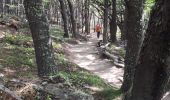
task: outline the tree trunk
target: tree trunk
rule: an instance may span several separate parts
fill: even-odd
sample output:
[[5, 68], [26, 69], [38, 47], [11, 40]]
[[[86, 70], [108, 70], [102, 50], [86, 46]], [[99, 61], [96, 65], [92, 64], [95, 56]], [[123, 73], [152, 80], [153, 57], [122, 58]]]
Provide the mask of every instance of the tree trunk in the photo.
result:
[[63, 0], [59, 0], [60, 4], [61, 12], [64, 26], [64, 37], [67, 38], [69, 37], [68, 26], [68, 19], [66, 9], [66, 7]]
[[112, 17], [110, 21], [110, 35], [111, 41], [112, 43], [116, 42], [117, 39], [116, 38], [117, 29], [116, 18], [116, 0], [112, 0], [112, 16], [110, 17]]
[[127, 0], [125, 1], [126, 5], [126, 14], [125, 19], [126, 31], [125, 29], [126, 35], [127, 43], [125, 59], [124, 80], [122, 87], [121, 86], [122, 92], [126, 95], [124, 96], [129, 96], [127, 92], [131, 89], [133, 78], [134, 74], [135, 66], [137, 62], [139, 54], [143, 39], [143, 33], [142, 18], [144, 2], [144, 0]]
[[54, 56], [52, 48], [52, 41], [49, 34], [49, 25], [47, 21], [47, 19], [43, 11], [42, 0], [25, 0], [24, 3], [25, 10], [26, 14], [29, 24], [31, 31], [34, 44], [36, 57], [36, 61], [38, 68], [38, 74], [40, 77], [45, 76], [56, 73], [58, 71], [56, 65], [54, 61]]
[[107, 41], [108, 33], [107, 34], [108, 30], [107, 32], [108, 24], [108, 16], [109, 6], [108, 2], [109, 4], [109, 0], [104, 0], [104, 17], [103, 30], [103, 41], [106, 45]]
[[0, 13], [1, 13], [0, 17], [3, 17], [4, 13], [4, 1], [2, 0], [0, 0]]
[[78, 35], [77, 30], [76, 22], [74, 14], [74, 10], [72, 2], [73, 1], [67, 0], [69, 6], [70, 12], [71, 22], [72, 26], [72, 30], [73, 34], [72, 33], [73, 36], [71, 37], [76, 38], [77, 36], [76, 35], [77, 33]]
[[85, 0], [85, 33], [87, 34], [91, 33], [89, 31], [90, 25], [89, 27], [90, 22], [90, 18], [89, 9], [90, 9], [89, 6], [90, 8], [89, 3], [90, 1], [89, 0]]
[[10, 7], [9, 9], [10, 1], [11, 0], [5, 0], [5, 6], [4, 10], [5, 8], [5, 13], [8, 14], [10, 13]]
[[146, 37], [141, 51], [140, 56], [138, 63], [136, 67], [136, 71], [133, 83], [133, 86], [130, 99], [126, 99], [129, 100], [161, 100], [162, 97], [165, 91], [164, 91], [168, 80], [170, 75], [169, 71], [170, 65], [170, 5], [170, 1], [168, 0], [156, 0], [156, 2], [155, 6], [152, 11], [150, 19], [148, 28], [146, 32]]

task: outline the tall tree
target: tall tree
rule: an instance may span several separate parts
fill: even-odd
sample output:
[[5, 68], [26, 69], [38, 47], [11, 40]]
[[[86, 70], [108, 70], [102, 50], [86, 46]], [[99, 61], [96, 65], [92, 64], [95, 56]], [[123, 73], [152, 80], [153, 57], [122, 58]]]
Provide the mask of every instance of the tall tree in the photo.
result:
[[117, 16], [116, 11], [116, 0], [112, 0], [112, 13], [110, 23], [110, 35], [111, 41], [113, 44], [116, 40], [117, 24], [116, 23], [116, 14]]
[[85, 0], [85, 33], [89, 34], [90, 33], [89, 29], [90, 31], [90, 12], [89, 14], [90, 6], [90, 0]]
[[0, 18], [2, 16], [3, 18], [4, 10], [4, 2], [5, 4], [4, 0], [0, 0], [0, 14], [1, 12]]
[[26, 14], [29, 24], [31, 31], [34, 44], [35, 49], [36, 61], [38, 68], [38, 74], [40, 77], [52, 74], [58, 71], [56, 65], [54, 61], [54, 56], [52, 48], [52, 41], [50, 37], [49, 30], [49, 25], [47, 21], [47, 19], [44, 13], [42, 4], [42, 0], [24, 0], [24, 5]]
[[107, 43], [108, 32], [107, 34], [108, 31], [107, 29], [108, 27], [108, 16], [109, 12], [108, 14], [109, 10], [109, 0], [104, 0], [104, 17], [103, 30], [103, 42], [106, 43]]
[[70, 14], [71, 19], [72, 29], [73, 34], [72, 34], [75, 39], [77, 36], [77, 29], [75, 17], [73, 5], [72, 0], [67, 0], [69, 6]]
[[[122, 87], [122, 89], [123, 93], [127, 92], [131, 89], [133, 78], [134, 74], [135, 66], [137, 62], [140, 50], [143, 39], [143, 32], [142, 17], [143, 13], [144, 3], [145, 0], [125, 0], [126, 12], [125, 18], [126, 32], [126, 36], [127, 44], [126, 49], [125, 62], [124, 81]], [[125, 96], [127, 95], [128, 97], [128, 93], [126, 93]]]
[[60, 7], [63, 21], [64, 27], [64, 37], [68, 38], [69, 37], [68, 26], [68, 19], [66, 9], [66, 7], [64, 3], [64, 0], [59, 0], [60, 4]]
[[170, 75], [169, 69], [170, 67], [170, 5], [170, 1], [168, 0], [156, 0], [156, 3], [152, 10], [150, 19], [147, 31], [146, 32], [146, 37], [144, 41], [140, 55], [140, 56], [136, 69], [136, 71], [133, 83], [133, 87], [131, 93], [131, 97], [125, 100], [161, 100], [162, 97], [165, 91], [164, 91]]

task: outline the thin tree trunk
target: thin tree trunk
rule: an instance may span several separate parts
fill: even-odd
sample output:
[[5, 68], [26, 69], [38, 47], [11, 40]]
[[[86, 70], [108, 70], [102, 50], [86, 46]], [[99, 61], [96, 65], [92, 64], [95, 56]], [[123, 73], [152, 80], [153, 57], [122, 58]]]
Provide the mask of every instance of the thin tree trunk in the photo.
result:
[[107, 43], [108, 32], [107, 34], [108, 31], [107, 29], [108, 27], [108, 16], [109, 6], [108, 2], [109, 4], [109, 0], [104, 0], [104, 17], [103, 30], [103, 42], [106, 43]]
[[50, 75], [56, 73], [58, 71], [56, 65], [54, 61], [54, 56], [52, 48], [52, 41], [50, 37], [49, 30], [49, 25], [47, 21], [47, 19], [43, 11], [42, 0], [24, 0], [24, 5], [26, 14], [29, 24], [31, 31], [34, 44], [35, 49], [36, 61], [38, 68], [38, 74], [40, 77]]
[[110, 36], [111, 34], [110, 38], [111, 36], [111, 41], [112, 43], [116, 42], [117, 39], [116, 38], [117, 29], [116, 18], [116, 0], [112, 0], [112, 16], [110, 17], [112, 17], [110, 21]]
[[90, 25], [89, 27], [90, 20], [89, 7], [90, 7], [89, 4], [90, 1], [89, 0], [85, 0], [85, 33], [87, 34], [91, 33], [89, 31]]
[[170, 74], [169, 70], [170, 68], [170, 19], [170, 1], [168, 0], [156, 0], [155, 8], [154, 6], [152, 11], [150, 19], [148, 28], [146, 32], [146, 37], [144, 41], [140, 55], [140, 56], [136, 69], [135, 78], [134, 76], [133, 86], [130, 99], [125, 99], [128, 100], [161, 100], [162, 97], [165, 91], [165, 88], [167, 84]]
[[73, 31], [72, 35], [74, 35], [71, 37], [76, 38], [77, 36], [76, 37], [77, 33], [77, 29], [76, 22], [74, 15], [74, 10], [72, 2], [73, 1], [67, 0], [69, 6], [70, 12], [71, 21], [72, 27], [72, 33]]
[[60, 4], [61, 12], [64, 26], [64, 37], [67, 38], [69, 37], [68, 26], [68, 19], [66, 11], [66, 7], [63, 0], [59, 0]]
[[3, 17], [4, 11], [4, 5], [3, 7], [4, 3], [3, 0], [0, 0], [0, 15], [1, 13], [0, 17]]

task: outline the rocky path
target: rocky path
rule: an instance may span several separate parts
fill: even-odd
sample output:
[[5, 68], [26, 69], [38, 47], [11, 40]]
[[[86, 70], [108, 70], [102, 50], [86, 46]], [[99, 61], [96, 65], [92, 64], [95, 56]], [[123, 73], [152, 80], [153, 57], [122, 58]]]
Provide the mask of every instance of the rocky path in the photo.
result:
[[103, 59], [99, 57], [98, 52], [96, 45], [98, 40], [97, 39], [95, 35], [93, 34], [89, 40], [88, 42], [80, 42], [79, 44], [75, 45], [70, 45], [69, 52], [70, 50], [71, 54], [69, 58], [75, 63], [77, 64], [81, 67], [90, 71], [97, 75], [103, 79], [107, 82], [111, 84], [112, 86], [117, 87], [119, 88], [121, 85], [122, 84], [123, 70], [122, 68], [116, 68], [111, 61], [107, 59]]

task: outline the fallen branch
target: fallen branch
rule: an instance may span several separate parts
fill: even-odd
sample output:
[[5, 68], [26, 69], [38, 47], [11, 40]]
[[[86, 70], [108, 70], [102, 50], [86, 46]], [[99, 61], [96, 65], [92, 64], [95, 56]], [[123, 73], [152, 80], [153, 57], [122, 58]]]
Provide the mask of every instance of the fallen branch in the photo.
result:
[[105, 56], [113, 61], [115, 66], [118, 68], [123, 68], [124, 66], [124, 64], [118, 63], [119, 61], [118, 62], [118, 57], [108, 52], [106, 49], [110, 44], [111, 43], [107, 43], [107, 44], [100, 46], [98, 49], [100, 55], [104, 55]]
[[0, 95], [0, 99], [7, 100], [23, 100], [13, 92], [11, 91], [3, 85], [0, 85], [0, 93], [1, 91]]

